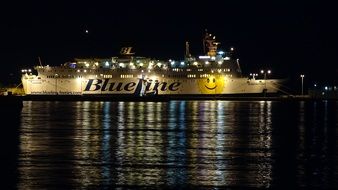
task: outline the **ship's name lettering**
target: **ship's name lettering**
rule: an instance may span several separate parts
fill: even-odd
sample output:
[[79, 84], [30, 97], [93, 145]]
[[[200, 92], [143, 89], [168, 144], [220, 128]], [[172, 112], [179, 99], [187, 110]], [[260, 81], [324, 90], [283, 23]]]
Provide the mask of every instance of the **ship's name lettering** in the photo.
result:
[[[134, 82], [130, 82], [126, 83], [122, 82], [111, 81], [108, 79], [89, 79], [84, 91], [130, 91], [130, 92], [135, 90], [139, 83], [143, 81], [139, 81], [138, 83]], [[171, 83], [163, 82], [147, 82], [145, 86], [145, 88], [146, 92], [153, 91], [161, 90], [162, 91], [168, 91], [166, 90], [173, 91], [177, 91], [182, 83], [176, 82]]]

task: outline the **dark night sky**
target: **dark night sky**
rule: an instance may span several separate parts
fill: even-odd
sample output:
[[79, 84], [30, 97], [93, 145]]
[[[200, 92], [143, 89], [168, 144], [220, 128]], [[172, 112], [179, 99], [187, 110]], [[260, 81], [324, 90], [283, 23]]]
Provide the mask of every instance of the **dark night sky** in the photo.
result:
[[[299, 74], [304, 72], [308, 80], [325, 79], [336, 80], [338, 55], [338, 19], [334, 6], [318, 1], [245, 1], [231, 0], [198, 2], [194, 1], [149, 1], [111, 1], [107, 2], [99, 1], [84, 2], [56, 1], [13, 2], [2, 5], [0, 13], [1, 19], [1, 82], [20, 75], [20, 69], [38, 64], [38, 55], [42, 60], [43, 64], [59, 65], [76, 57], [110, 57], [118, 54], [121, 47], [127, 45], [133, 46], [137, 55], [161, 58], [181, 59], [184, 55], [184, 44], [186, 40], [190, 42], [192, 54], [199, 55], [202, 51], [202, 38], [205, 29], [217, 36], [222, 48], [235, 47], [239, 57], [243, 72], [248, 73], [265, 67], [272, 69], [276, 76], [295, 78], [300, 81]], [[87, 28], [90, 34], [84, 33]]]

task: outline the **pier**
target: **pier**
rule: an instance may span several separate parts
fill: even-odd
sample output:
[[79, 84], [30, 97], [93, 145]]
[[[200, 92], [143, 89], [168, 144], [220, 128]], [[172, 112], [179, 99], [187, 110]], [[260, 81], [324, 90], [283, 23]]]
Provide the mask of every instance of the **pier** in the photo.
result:
[[0, 103], [1, 107], [12, 108], [22, 108], [22, 101], [132, 101], [148, 101], [155, 102], [177, 100], [213, 100], [218, 100], [241, 101], [312, 101], [329, 100], [338, 101], [337, 97], [314, 97], [307, 95], [301, 95], [275, 96], [223, 96], [225, 95], [220, 96], [214, 95], [216, 96], [195, 96], [189, 95], [179, 96], [175, 95], [175, 96], [166, 95], [146, 96], [141, 97], [139, 96], [111, 96], [103, 95], [105, 96], [95, 95], [71, 95], [73, 96], [65, 95], [48, 95], [50, 96], [42, 95], [27, 95], [23, 96], [0, 96]]

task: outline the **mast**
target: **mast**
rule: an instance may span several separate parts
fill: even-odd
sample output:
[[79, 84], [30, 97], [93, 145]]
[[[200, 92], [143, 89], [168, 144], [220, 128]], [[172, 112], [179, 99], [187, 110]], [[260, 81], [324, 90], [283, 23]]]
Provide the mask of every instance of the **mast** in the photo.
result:
[[239, 59], [236, 59], [237, 67], [237, 72], [240, 73], [240, 77], [242, 75], [242, 71], [240, 66]]
[[39, 55], [38, 58], [40, 66], [42, 66], [42, 63]]

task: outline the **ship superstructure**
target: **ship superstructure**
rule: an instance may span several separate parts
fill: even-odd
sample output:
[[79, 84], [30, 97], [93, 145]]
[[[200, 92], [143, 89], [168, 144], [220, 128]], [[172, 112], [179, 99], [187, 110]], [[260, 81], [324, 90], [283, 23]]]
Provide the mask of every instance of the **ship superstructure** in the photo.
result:
[[274, 93], [278, 92], [280, 80], [272, 79], [264, 79], [258, 80], [254, 77], [243, 77], [238, 59], [234, 58], [233, 53], [233, 48], [226, 52], [222, 51], [218, 51], [218, 43], [213, 35], [206, 33], [204, 37], [203, 44], [205, 51], [205, 55], [195, 57], [190, 54], [188, 41], [186, 44], [186, 54], [185, 59], [181, 61], [171, 60], [166, 61], [135, 56], [132, 51], [132, 47], [124, 47], [121, 51], [121, 56], [104, 59], [103, 58], [87, 59], [75, 59], [60, 66], [36, 66], [37, 76], [23, 69], [22, 82], [24, 88], [25, 94], [30, 95], [127, 95], [137, 96], [159, 95], [241, 95]]

